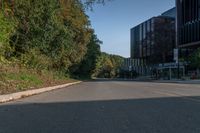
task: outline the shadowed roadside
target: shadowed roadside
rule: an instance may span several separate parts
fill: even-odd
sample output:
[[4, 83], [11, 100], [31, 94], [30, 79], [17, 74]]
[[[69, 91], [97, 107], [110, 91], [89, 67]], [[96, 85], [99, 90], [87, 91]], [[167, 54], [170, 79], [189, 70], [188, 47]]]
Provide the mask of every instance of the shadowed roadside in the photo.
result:
[[[0, 133], [199, 133], [200, 131], [200, 103], [180, 98], [180, 97], [170, 97], [166, 98], [158, 98], [140, 99], [118, 100], [97, 101], [77, 102], [43, 103], [37, 103], [5, 105], [0, 105]], [[188, 98], [197, 99], [200, 97], [189, 97]]]

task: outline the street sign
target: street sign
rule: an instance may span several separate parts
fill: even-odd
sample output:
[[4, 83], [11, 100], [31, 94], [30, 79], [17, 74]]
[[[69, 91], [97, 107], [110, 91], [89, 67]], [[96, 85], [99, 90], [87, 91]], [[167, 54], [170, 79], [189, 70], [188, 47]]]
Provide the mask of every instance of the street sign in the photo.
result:
[[132, 71], [132, 66], [129, 66], [129, 71]]
[[178, 62], [179, 56], [178, 58], [179, 52], [177, 48], [175, 49], [174, 50], [174, 62], [175, 60], [177, 64]]

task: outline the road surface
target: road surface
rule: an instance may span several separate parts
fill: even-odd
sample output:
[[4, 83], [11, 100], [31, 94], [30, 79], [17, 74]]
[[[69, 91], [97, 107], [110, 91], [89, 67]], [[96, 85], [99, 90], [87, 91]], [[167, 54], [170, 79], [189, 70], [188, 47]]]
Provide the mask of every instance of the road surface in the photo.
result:
[[98, 81], [94, 82], [85, 82], [81, 84], [34, 96], [22, 99], [12, 102], [0, 105], [0, 133], [200, 133], [200, 85], [179, 84], [161, 83], [135, 82], [121, 81]]

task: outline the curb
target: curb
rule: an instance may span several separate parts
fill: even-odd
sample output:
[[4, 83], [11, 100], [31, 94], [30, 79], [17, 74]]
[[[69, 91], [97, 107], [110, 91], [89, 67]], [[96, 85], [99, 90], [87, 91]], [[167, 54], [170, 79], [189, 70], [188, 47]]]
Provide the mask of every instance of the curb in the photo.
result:
[[83, 81], [77, 81], [79, 82], [74, 82], [66, 84], [56, 86], [43, 88], [39, 89], [32, 90], [22, 91], [24, 92], [11, 93], [13, 94], [0, 95], [0, 103], [3, 103], [12, 101], [26, 97], [39, 94], [46, 92], [49, 92], [50, 91], [59, 89], [70, 86], [81, 83]]
[[158, 81], [155, 80], [151, 82], [158, 83], [171, 83], [184, 84], [200, 84], [200, 80], [182, 80], [172, 81], [174, 80], [170, 81], [171, 80], [163, 81]]

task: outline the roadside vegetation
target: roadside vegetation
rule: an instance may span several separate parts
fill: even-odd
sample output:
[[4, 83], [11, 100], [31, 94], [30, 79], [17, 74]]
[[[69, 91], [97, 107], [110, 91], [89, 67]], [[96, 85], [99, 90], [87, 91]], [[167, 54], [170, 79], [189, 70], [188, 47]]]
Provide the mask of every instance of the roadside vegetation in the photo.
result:
[[14, 64], [1, 65], [0, 68], [0, 94], [5, 94], [22, 91], [31, 89], [35, 89], [43, 87], [53, 86], [56, 85], [63, 84], [76, 81], [77, 80], [71, 79], [62, 73], [60, 72], [51, 71], [43, 70], [40, 71], [35, 69], [27, 68], [18, 64], [14, 63]]
[[200, 48], [196, 50], [190, 57], [191, 66], [200, 70]]
[[101, 54], [97, 59], [96, 65], [92, 75], [93, 77], [106, 78], [116, 78], [120, 76], [120, 69], [122, 65], [124, 59], [123, 58], [123, 57], [115, 55], [110, 55], [106, 53], [101, 53]]
[[[9, 93], [29, 89], [39, 88], [40, 87], [66, 83], [72, 81], [71, 79], [90, 78], [95, 76], [106, 77], [110, 78], [116, 76], [116, 71], [120, 64], [122, 58], [117, 56], [101, 53], [100, 46], [102, 43], [97, 37], [90, 24], [90, 20], [84, 11], [95, 2], [94, 0], [81, 1], [77, 0], [42, 0], [38, 1], [26, 0], [0, 0], [0, 94]], [[98, 2], [104, 2], [102, 1], [95, 1]]]
[[190, 55], [189, 59], [190, 63], [190, 67], [194, 70], [196, 69], [196, 73], [193, 73], [192, 77], [193, 76], [192, 78], [195, 79], [200, 79], [200, 48], [199, 48], [197, 49]]

